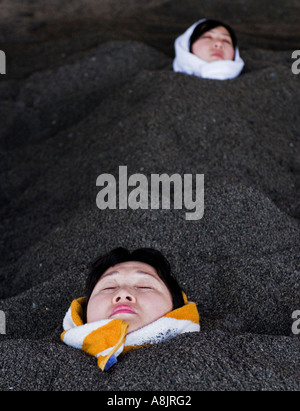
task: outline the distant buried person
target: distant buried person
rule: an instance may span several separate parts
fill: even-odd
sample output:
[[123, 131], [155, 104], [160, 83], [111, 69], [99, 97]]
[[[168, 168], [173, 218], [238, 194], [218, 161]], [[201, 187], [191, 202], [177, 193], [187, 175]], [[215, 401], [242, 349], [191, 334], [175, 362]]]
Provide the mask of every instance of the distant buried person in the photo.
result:
[[224, 80], [233, 79], [239, 76], [244, 67], [244, 62], [240, 56], [235, 33], [231, 27], [226, 24], [216, 20], [211, 20], [203, 19], [193, 25], [182, 35], [175, 41], [175, 49], [176, 55], [173, 66], [174, 71], [209, 79], [220, 80]]

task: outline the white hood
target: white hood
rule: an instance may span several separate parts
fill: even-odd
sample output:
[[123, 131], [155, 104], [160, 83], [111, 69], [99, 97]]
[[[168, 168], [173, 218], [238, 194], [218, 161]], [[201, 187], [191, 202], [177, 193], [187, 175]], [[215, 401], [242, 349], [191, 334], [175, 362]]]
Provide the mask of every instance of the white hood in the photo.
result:
[[190, 39], [195, 29], [198, 25], [207, 19], [202, 19], [189, 28], [185, 33], [176, 39], [175, 44], [175, 48], [176, 56], [173, 65], [174, 72], [180, 72], [191, 75], [208, 79], [221, 80], [226, 80], [238, 77], [244, 66], [244, 62], [240, 56], [238, 47], [236, 47], [235, 54], [235, 61], [225, 60], [221, 60], [213, 62], [206, 62], [190, 52]]

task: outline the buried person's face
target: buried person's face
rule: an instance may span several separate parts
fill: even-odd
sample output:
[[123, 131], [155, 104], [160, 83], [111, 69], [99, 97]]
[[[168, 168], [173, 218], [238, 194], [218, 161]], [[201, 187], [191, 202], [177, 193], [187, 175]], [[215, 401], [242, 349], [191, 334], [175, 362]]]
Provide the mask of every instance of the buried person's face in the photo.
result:
[[228, 31], [225, 27], [220, 26], [208, 31], [201, 36], [192, 46], [192, 53], [201, 59], [205, 61], [210, 62], [221, 60], [233, 60], [235, 52], [231, 37]]
[[137, 262], [125, 262], [112, 267], [105, 272], [100, 279], [94, 289], [88, 304], [87, 311], [87, 321], [88, 323], [106, 319], [121, 319], [129, 324], [129, 333], [137, 330], [155, 321], [171, 311], [173, 307], [172, 297], [170, 292], [153, 267], [143, 263]]

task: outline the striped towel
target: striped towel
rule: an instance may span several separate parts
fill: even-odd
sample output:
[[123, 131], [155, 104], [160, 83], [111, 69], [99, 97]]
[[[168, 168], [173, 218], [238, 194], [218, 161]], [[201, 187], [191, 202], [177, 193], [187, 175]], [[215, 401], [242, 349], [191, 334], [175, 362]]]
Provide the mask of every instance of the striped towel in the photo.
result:
[[133, 349], [141, 348], [146, 345], [158, 343], [174, 337], [180, 334], [191, 332], [200, 332], [199, 314], [195, 303], [188, 302], [184, 294], [185, 305], [184, 306], [169, 313], [152, 323], [142, 328], [127, 335], [129, 324], [119, 319], [105, 320], [84, 324], [82, 319], [83, 315], [83, 309], [86, 299], [82, 298], [73, 301], [63, 321], [63, 327], [65, 331], [61, 334], [61, 338], [64, 343], [74, 348], [79, 349], [97, 358], [99, 368], [106, 371], [116, 363], [119, 355]]

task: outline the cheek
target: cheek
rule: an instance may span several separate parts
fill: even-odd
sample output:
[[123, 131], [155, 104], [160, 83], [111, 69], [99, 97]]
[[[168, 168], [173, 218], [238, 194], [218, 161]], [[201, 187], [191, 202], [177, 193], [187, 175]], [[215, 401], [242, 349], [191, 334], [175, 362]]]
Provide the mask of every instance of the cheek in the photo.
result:
[[226, 56], [225, 56], [227, 60], [233, 60], [234, 58], [235, 52], [232, 47], [229, 47], [227, 51], [226, 49]]
[[171, 297], [165, 297], [154, 295], [150, 295], [150, 293], [147, 297], [146, 295], [141, 302], [142, 307], [143, 305], [143, 310], [146, 314], [148, 317], [152, 317], [152, 319], [157, 319], [161, 317], [169, 312], [173, 310], [173, 305]]
[[192, 46], [192, 50], [193, 54], [194, 54], [199, 57], [204, 56], [207, 51], [208, 47], [208, 44], [206, 42], [198, 41]]
[[107, 302], [105, 297], [96, 297], [98, 296], [91, 298], [88, 304], [87, 309], [87, 323], [102, 320], [107, 318], [107, 315], [109, 307], [109, 303]]

